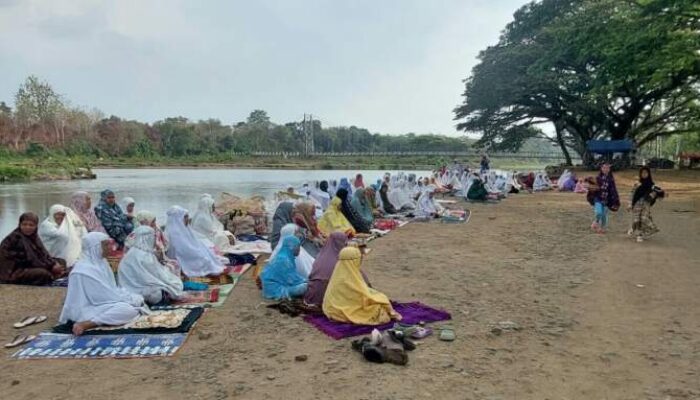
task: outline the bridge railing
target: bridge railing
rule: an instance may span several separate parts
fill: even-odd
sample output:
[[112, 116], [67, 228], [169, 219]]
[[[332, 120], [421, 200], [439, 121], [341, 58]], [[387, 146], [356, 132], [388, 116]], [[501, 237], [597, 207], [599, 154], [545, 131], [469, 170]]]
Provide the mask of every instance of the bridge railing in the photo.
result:
[[[299, 152], [252, 152], [248, 153], [236, 152], [231, 153], [232, 156], [276, 157], [290, 158], [303, 157], [377, 157], [390, 156], [395, 157], [418, 156], [433, 156], [456, 157], [481, 157], [482, 153], [475, 151], [460, 151], [456, 152], [444, 151], [404, 151], [400, 152], [318, 152], [307, 154]], [[564, 156], [558, 152], [521, 152], [515, 153], [496, 152], [487, 154], [491, 158], [531, 159], [563, 160]]]

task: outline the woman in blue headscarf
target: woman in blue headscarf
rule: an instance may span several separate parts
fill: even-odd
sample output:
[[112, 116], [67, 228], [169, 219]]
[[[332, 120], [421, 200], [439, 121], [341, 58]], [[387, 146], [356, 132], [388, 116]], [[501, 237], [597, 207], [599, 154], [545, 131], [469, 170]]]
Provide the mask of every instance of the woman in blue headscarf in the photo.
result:
[[131, 219], [127, 216], [116, 202], [115, 193], [108, 189], [101, 192], [101, 198], [99, 203], [95, 208], [95, 213], [101, 222], [108, 235], [117, 242], [119, 248], [123, 248], [126, 238], [132, 231], [134, 227]]
[[262, 292], [264, 298], [274, 300], [290, 299], [303, 296], [307, 290], [308, 284], [306, 280], [296, 270], [295, 257], [300, 253], [300, 241], [294, 236], [287, 236], [282, 239], [281, 248], [277, 254], [264, 269], [260, 276], [263, 288]]
[[338, 189], [343, 189], [347, 190], [348, 193], [351, 194], [353, 193], [353, 189], [351, 184], [350, 183], [347, 178], [341, 178], [340, 183], [339, 181]]

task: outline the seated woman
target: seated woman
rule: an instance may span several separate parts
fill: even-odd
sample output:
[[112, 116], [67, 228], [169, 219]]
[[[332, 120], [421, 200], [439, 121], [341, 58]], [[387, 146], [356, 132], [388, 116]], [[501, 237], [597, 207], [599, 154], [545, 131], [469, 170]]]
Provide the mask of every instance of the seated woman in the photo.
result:
[[430, 218], [439, 218], [443, 211], [443, 207], [436, 203], [434, 197], [435, 190], [431, 187], [428, 187], [421, 196], [418, 203], [418, 208], [416, 214], [418, 216]]
[[172, 300], [177, 300], [184, 295], [183, 283], [179, 275], [173, 274], [169, 268], [161, 263], [155, 255], [156, 247], [156, 231], [148, 226], [140, 226], [133, 231], [134, 240], [125, 256], [120, 262], [118, 272], [119, 286], [133, 293], [143, 296], [147, 304], [152, 305], [160, 303], [168, 303]]
[[316, 218], [316, 206], [310, 202], [304, 201], [295, 203], [292, 209], [292, 223], [296, 224], [299, 229], [300, 238], [302, 247], [313, 257], [317, 255], [323, 245], [325, 240], [318, 226]]
[[[168, 242], [163, 232], [158, 225], [154, 214], [146, 210], [140, 210], [135, 217], [135, 223], [139, 226], [147, 226], [152, 228], [155, 233], [155, 254], [161, 264], [164, 264], [175, 275], [179, 277], [181, 274], [181, 270], [176, 260], [168, 258], [166, 254], [168, 246]], [[127, 238], [125, 245], [127, 249], [133, 246], [136, 239], [133, 231]]]
[[576, 193], [587, 193], [587, 190], [584, 183], [584, 179], [583, 178], [579, 178], [576, 184], [574, 191]]
[[[295, 258], [296, 271], [303, 277], [307, 278], [311, 271], [315, 258], [308, 253], [302, 245], [299, 253]], [[280, 252], [284, 238], [289, 237], [296, 237], [298, 240], [299, 228], [296, 224], [286, 224], [280, 231], [280, 239], [277, 245], [273, 250], [270, 257], [271, 262]]]
[[[313, 267], [308, 279], [308, 289], [304, 297], [304, 301], [307, 305], [320, 311], [322, 306], [327, 286], [330, 279], [337, 264], [340, 251], [346, 247], [348, 240], [347, 236], [341, 232], [333, 232], [329, 238], [313, 264]], [[362, 273], [363, 278], [369, 287], [369, 282], [366, 276]]]
[[358, 188], [353, 196], [351, 203], [351, 206], [356, 213], [361, 218], [364, 225], [371, 228], [374, 222], [374, 214], [371, 206], [369, 201], [367, 197], [366, 189], [362, 188]]
[[390, 202], [388, 194], [389, 194], [389, 188], [386, 182], [381, 185], [379, 192], [383, 211], [387, 214], [395, 214], [398, 212], [392, 203]]
[[315, 219], [315, 215], [311, 213], [310, 208], [314, 206], [309, 207], [304, 202], [295, 204], [288, 202], [281, 202], [277, 208], [273, 217], [273, 225], [270, 237], [271, 246], [273, 249], [277, 247], [280, 241], [281, 233], [281, 229], [288, 224], [296, 224], [300, 229], [300, 235], [302, 238], [302, 246], [308, 254], [314, 257], [318, 254], [323, 240], [321, 232]]
[[37, 233], [39, 220], [36, 214], [28, 212], [20, 215], [18, 227], [5, 238], [0, 244], [0, 283], [32, 285], [45, 285], [51, 283], [53, 280], [64, 276], [66, 271], [62, 260], [51, 257], [43, 245]]
[[352, 226], [357, 233], [369, 233], [372, 225], [369, 225], [363, 220], [355, 209], [351, 206], [350, 201], [350, 196], [348, 191], [342, 188], [337, 191], [336, 196], [338, 198], [341, 200], [341, 212]]
[[365, 196], [372, 212], [373, 218], [379, 218], [383, 216], [383, 213], [377, 201], [376, 191], [373, 187], [369, 187], [365, 189]]
[[361, 266], [362, 256], [360, 250], [355, 247], [345, 247], [339, 254], [338, 260], [327, 286], [322, 305], [323, 313], [330, 319], [341, 322], [347, 322], [362, 325], [381, 325], [394, 320], [401, 321], [401, 315], [395, 312], [388, 297], [368, 286], [361, 273]]
[[73, 212], [73, 211], [61, 205], [53, 205], [49, 211], [49, 215], [40, 225], [38, 231], [39, 236], [46, 249], [52, 257], [65, 260], [67, 267], [72, 267], [80, 256], [81, 252], [81, 242], [82, 238], [87, 232], [82, 223]]
[[201, 196], [197, 208], [192, 219], [191, 228], [195, 235], [209, 247], [213, 247], [220, 252], [225, 253], [232, 250], [231, 239], [235, 240], [230, 232], [225, 230], [223, 225], [214, 214], [214, 208], [215, 200], [209, 196]]
[[107, 233], [118, 245], [120, 249], [124, 247], [125, 240], [128, 235], [133, 229], [133, 223], [127, 216], [116, 202], [115, 193], [108, 189], [101, 192], [101, 199], [99, 203], [95, 208], [95, 213], [101, 222]]
[[410, 199], [410, 195], [408, 191], [406, 182], [402, 180], [398, 180], [392, 188], [389, 194], [389, 200], [394, 207], [399, 210], [412, 210], [416, 208], [416, 203]]
[[299, 253], [301, 248], [299, 240], [293, 236], [286, 236], [281, 242], [281, 246], [279, 251], [263, 270], [260, 276], [262, 284], [262, 293], [264, 298], [272, 300], [276, 300], [289, 299], [303, 296], [307, 289], [307, 280], [297, 273], [294, 259]]
[[59, 318], [60, 323], [73, 323], [73, 334], [77, 336], [82, 335], [86, 330], [101, 326], [116, 326], [126, 324], [136, 319], [139, 315], [148, 313], [149, 309], [145, 306], [143, 297], [117, 287], [115, 278], [109, 265], [104, 257], [109, 248], [109, 236], [103, 233], [93, 232], [87, 234], [82, 240], [82, 255], [71, 272], [66, 296], [62, 312]]
[[533, 190], [533, 188], [535, 180], [535, 173], [531, 172], [521, 179], [522, 185], [525, 190]]
[[473, 201], [485, 201], [489, 200], [498, 199], [497, 195], [490, 194], [485, 187], [483, 182], [477, 175], [469, 187], [467, 195], [467, 199]]
[[334, 197], [330, 204], [328, 209], [325, 211], [318, 224], [320, 230], [325, 236], [329, 236], [332, 233], [337, 231], [344, 232], [349, 237], [356, 236], [356, 231], [341, 211], [342, 201], [339, 197]]
[[545, 179], [546, 175], [542, 173], [538, 173], [535, 178], [535, 180], [533, 186], [533, 190], [537, 192], [538, 191], [547, 191], [552, 189], [551, 183], [549, 182], [548, 178]]
[[106, 233], [106, 232], [100, 221], [97, 217], [93, 208], [91, 199], [88, 193], [83, 191], [78, 191], [73, 193], [71, 198], [70, 207], [82, 222], [87, 232], [99, 232]]
[[131, 197], [124, 197], [122, 200], [122, 209], [129, 220], [133, 221], [133, 219], [135, 215], [135, 200]]
[[224, 270], [223, 260], [220, 260], [206, 245], [196, 238], [189, 226], [189, 220], [188, 211], [178, 206], [173, 206], [166, 213], [168, 218], [165, 232], [165, 236], [169, 244], [167, 251], [167, 256], [177, 261], [184, 274], [189, 277], [199, 277], [215, 275], [220, 275]]

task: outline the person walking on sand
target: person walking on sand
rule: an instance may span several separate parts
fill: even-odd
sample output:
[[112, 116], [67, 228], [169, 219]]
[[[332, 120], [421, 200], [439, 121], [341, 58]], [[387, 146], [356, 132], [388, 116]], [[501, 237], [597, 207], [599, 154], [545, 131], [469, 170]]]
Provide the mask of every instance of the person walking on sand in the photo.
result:
[[647, 238], [659, 231], [652, 218], [651, 209], [657, 199], [665, 197], [665, 192], [654, 184], [649, 167], [643, 166], [639, 172], [639, 181], [634, 187], [632, 191], [632, 196], [627, 209], [632, 212], [633, 216], [632, 226], [628, 232], [630, 236], [636, 235], [637, 242], [642, 242]]
[[606, 163], [601, 166], [600, 173], [596, 179], [596, 188], [589, 197], [589, 202], [593, 203], [595, 215], [595, 219], [590, 228], [597, 233], [605, 234], [608, 224], [608, 210], [617, 211], [620, 206], [619, 197], [614, 178], [612, 174], [610, 164]]

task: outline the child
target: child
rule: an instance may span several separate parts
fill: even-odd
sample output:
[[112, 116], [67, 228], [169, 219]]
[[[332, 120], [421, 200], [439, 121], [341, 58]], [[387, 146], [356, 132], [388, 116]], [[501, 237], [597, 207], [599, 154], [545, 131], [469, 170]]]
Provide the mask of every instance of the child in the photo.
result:
[[601, 166], [601, 171], [596, 180], [597, 190], [587, 196], [589, 203], [593, 203], [595, 214], [595, 220], [590, 228], [597, 233], [604, 234], [606, 231], [608, 223], [608, 210], [617, 211], [620, 205], [619, 198], [614, 178], [612, 174], [610, 164], [606, 163]]
[[665, 192], [655, 185], [652, 179], [650, 170], [647, 166], [640, 168], [639, 175], [639, 182], [634, 186], [631, 199], [628, 208], [633, 214], [633, 219], [632, 226], [628, 232], [628, 236], [636, 235], [637, 242], [642, 242], [647, 238], [659, 231], [652, 218], [650, 211], [657, 198], [665, 198]]

